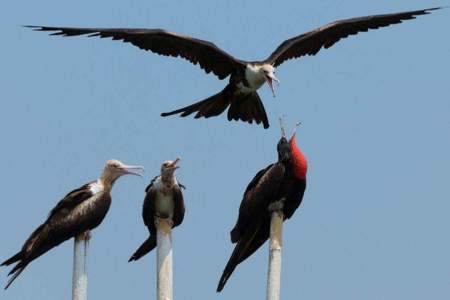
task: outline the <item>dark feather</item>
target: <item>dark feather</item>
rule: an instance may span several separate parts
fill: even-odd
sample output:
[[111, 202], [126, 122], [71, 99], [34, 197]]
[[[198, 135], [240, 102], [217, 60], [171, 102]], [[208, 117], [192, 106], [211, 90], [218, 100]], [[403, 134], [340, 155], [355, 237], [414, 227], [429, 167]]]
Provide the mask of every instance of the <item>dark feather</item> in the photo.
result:
[[46, 221], [35, 230], [25, 242], [20, 252], [8, 260], [3, 263], [6, 265], [17, 261], [19, 263], [9, 273], [13, 276], [8, 282], [6, 289], [10, 285], [25, 268], [32, 261], [63, 242], [86, 231], [97, 227], [105, 217], [110, 205], [111, 201], [109, 194], [103, 193], [96, 196], [98, 198], [86, 209], [81, 213], [76, 211], [77, 207], [82, 203], [93, 196], [89, 188], [89, 183], [66, 195], [51, 211]]
[[284, 178], [285, 168], [283, 164], [278, 162], [258, 172], [248, 186], [245, 192], [240, 206], [238, 219], [236, 225], [230, 233], [232, 243], [236, 242], [241, 238], [242, 232], [247, 231], [247, 226], [267, 213], [267, 208], [271, 201], [273, 201], [279, 191], [280, 185]]
[[234, 91], [233, 87], [231, 85], [227, 85], [222, 91], [206, 99], [176, 110], [169, 112], [163, 113], [160, 115], [164, 117], [168, 116], [181, 113], [181, 117], [189, 116], [191, 113], [197, 112], [194, 118], [199, 118], [203, 117], [207, 118], [220, 115], [229, 105], [233, 95]]
[[194, 118], [207, 118], [219, 115], [225, 111], [228, 106], [230, 106], [228, 113], [228, 120], [241, 120], [250, 124], [254, 121], [258, 124], [263, 123], [264, 128], [269, 128], [269, 122], [265, 110], [261, 100], [256, 92], [245, 94], [236, 94], [236, 87], [232, 84], [228, 84], [222, 91], [206, 99], [193, 104], [170, 112], [163, 113], [160, 115], [164, 117], [181, 113], [180, 117], [185, 117], [195, 112], [197, 112]]
[[318, 28], [285, 41], [274, 51], [266, 61], [267, 62], [277, 66], [287, 60], [300, 57], [306, 55], [316, 55], [322, 47], [326, 49], [332, 46], [341, 39], [354, 35], [360, 32], [365, 32], [372, 29], [376, 29], [394, 24], [398, 24], [405, 20], [413, 19], [417, 16], [427, 14], [434, 10], [440, 9], [440, 7], [435, 8], [390, 14], [377, 15], [355, 18], [337, 21]]
[[184, 218], [185, 210], [185, 208], [183, 196], [181, 189], [179, 186], [175, 185], [173, 188], [173, 198], [174, 204], [173, 223], [173, 227], [175, 227], [181, 224]]
[[128, 261], [128, 262], [135, 261], [139, 259], [151, 251], [156, 247], [156, 234], [151, 234], [140, 246], [130, 258]]
[[238, 121], [239, 120], [252, 124], [254, 120], [258, 124], [262, 123], [264, 128], [267, 129], [269, 125], [268, 119], [262, 102], [257, 92], [252, 92], [252, 93], [240, 95], [236, 95], [232, 101], [227, 115], [229, 121], [234, 120]]
[[140, 29], [108, 28], [79, 28], [59, 27], [37, 26], [25, 26], [40, 31], [46, 31], [55, 32], [50, 35], [72, 36], [85, 35], [89, 37], [111, 38], [114, 40], [120, 40], [124, 42], [128, 42], [142, 49], [150, 51], [162, 55], [176, 57], [181, 57], [189, 61], [195, 65], [198, 64], [207, 73], [213, 72], [219, 79], [223, 79], [230, 75], [236, 68], [244, 64], [210, 42], [186, 36], [160, 29]]
[[[143, 205], [142, 216], [144, 223], [147, 227], [149, 231], [150, 236], [146, 239], [130, 258], [129, 262], [138, 260], [139, 259], [151, 251], [156, 247], [156, 234], [155, 217], [156, 211], [155, 204], [157, 195], [157, 191], [153, 185], [153, 184], [157, 177], [155, 177], [147, 187], [146, 190], [146, 194]], [[185, 209], [181, 188], [178, 184], [173, 187], [173, 199], [174, 203], [173, 222], [173, 227], [180, 225], [184, 219]]]

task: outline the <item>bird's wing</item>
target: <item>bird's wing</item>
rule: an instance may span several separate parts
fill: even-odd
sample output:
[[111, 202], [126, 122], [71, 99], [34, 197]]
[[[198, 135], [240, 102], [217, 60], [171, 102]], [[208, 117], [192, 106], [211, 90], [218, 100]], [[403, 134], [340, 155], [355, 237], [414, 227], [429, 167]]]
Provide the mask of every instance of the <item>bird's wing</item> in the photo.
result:
[[394, 24], [400, 23], [405, 20], [413, 19], [417, 16], [427, 14], [434, 10], [440, 9], [440, 7], [435, 8], [390, 14], [377, 15], [348, 19], [333, 22], [285, 41], [274, 51], [266, 61], [267, 62], [277, 66], [287, 60], [300, 57], [306, 55], [316, 55], [322, 47], [326, 49], [332, 46], [341, 39], [354, 35], [360, 32], [366, 32], [371, 29], [376, 29]]
[[120, 40], [124, 42], [128, 42], [142, 49], [154, 52], [161, 55], [177, 57], [179, 56], [189, 61], [194, 64], [199, 64], [202, 69], [207, 73], [212, 72], [222, 80], [231, 74], [237, 66], [243, 66], [242, 62], [236, 59], [210, 42], [186, 36], [160, 29], [141, 29], [109, 28], [82, 28], [60, 27], [36, 26], [26, 26], [34, 29], [38, 31], [46, 31], [55, 32], [51, 35], [71, 36], [86, 35], [90, 37], [97, 36], [104, 38], [110, 37], [114, 40]]
[[173, 198], [174, 204], [173, 223], [174, 227], [180, 225], [184, 219], [185, 209], [184, 201], [182, 191], [180, 186], [176, 185], [173, 188]]
[[243, 234], [248, 224], [252, 222], [255, 218], [260, 219], [264, 213], [266, 213], [270, 202], [278, 199], [273, 199], [275, 198], [285, 173], [285, 168], [283, 164], [279, 163], [275, 163], [264, 169], [258, 172], [248, 186], [245, 192], [240, 206], [238, 219], [236, 225], [230, 233], [232, 243], [237, 242]]
[[153, 185], [153, 184], [154, 179], [146, 189], [146, 194], [143, 205], [142, 215], [144, 223], [149, 229], [153, 232], [155, 228], [154, 220], [155, 210], [155, 204], [157, 195], [157, 191]]
[[90, 189], [90, 185], [94, 182], [90, 182], [70, 192], [61, 200], [57, 204], [49, 213], [48, 220], [49, 220], [57, 214], [62, 213], [66, 214], [78, 205], [92, 196], [92, 192]]

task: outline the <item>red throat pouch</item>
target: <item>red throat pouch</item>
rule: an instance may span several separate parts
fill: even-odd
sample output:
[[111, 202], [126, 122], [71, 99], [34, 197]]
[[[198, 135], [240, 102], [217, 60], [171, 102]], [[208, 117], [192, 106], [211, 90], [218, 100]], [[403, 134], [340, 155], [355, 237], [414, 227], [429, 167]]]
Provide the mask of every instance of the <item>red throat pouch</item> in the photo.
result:
[[292, 164], [295, 176], [299, 179], [305, 179], [306, 177], [307, 170], [308, 166], [307, 161], [305, 157], [297, 145], [296, 138], [295, 134], [294, 134], [289, 141], [293, 157], [292, 158], [291, 164]]

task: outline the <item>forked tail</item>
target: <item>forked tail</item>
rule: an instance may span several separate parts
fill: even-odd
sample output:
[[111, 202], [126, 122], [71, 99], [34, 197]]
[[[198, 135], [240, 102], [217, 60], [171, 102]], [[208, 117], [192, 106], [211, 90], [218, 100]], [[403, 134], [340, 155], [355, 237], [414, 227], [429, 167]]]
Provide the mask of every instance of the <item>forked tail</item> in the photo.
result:
[[139, 259], [151, 251], [156, 247], [156, 235], [150, 235], [141, 245], [130, 258], [128, 261], [128, 262], [135, 261]]

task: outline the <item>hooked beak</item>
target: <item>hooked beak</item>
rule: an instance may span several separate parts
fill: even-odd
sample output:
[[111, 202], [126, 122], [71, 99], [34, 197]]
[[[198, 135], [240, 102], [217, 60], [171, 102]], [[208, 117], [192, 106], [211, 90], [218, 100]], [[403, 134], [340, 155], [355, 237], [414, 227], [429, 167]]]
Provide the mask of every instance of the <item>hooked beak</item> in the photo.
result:
[[134, 175], [142, 177], [141, 173], [144, 172], [144, 167], [140, 166], [127, 165], [123, 165], [122, 167], [121, 165], [121, 170], [122, 170], [124, 174]]
[[177, 157], [169, 166], [170, 169], [174, 170], [179, 168], [179, 166], [177, 166], [178, 162], [182, 159], [179, 157]]
[[273, 73], [267, 73], [265, 76], [266, 81], [268, 84], [273, 94], [273, 97], [275, 97], [275, 92], [274, 83], [275, 81], [278, 85], [280, 82], [275, 76]]

